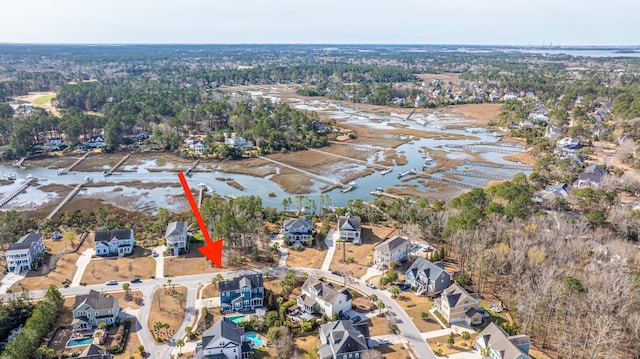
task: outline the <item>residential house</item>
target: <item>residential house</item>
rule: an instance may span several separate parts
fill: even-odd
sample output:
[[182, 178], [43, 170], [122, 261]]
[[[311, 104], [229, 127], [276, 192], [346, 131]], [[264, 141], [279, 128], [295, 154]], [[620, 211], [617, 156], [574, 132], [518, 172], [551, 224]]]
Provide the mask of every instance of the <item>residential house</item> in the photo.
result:
[[531, 359], [531, 356], [528, 355], [531, 342], [528, 336], [523, 334], [519, 335], [509, 336], [502, 328], [491, 322], [476, 338], [475, 347], [481, 354], [481, 355], [496, 359]]
[[354, 243], [355, 244], [362, 244], [361, 231], [361, 221], [360, 217], [353, 216], [351, 213], [348, 213], [344, 216], [340, 216], [338, 220], [339, 238], [342, 240]]
[[562, 136], [562, 128], [560, 127], [552, 126], [550, 125], [546, 127], [545, 132], [545, 137], [549, 138], [550, 139], [554, 139], [558, 138]]
[[576, 149], [580, 147], [579, 139], [577, 138], [569, 137], [565, 137], [557, 141], [557, 146], [565, 150]]
[[443, 262], [439, 261], [434, 263], [422, 257], [417, 257], [406, 272], [406, 283], [409, 285], [420, 295], [426, 292], [432, 294], [438, 294], [450, 286], [451, 282], [450, 274], [445, 271]]
[[18, 273], [23, 271], [32, 269], [35, 263], [39, 260], [40, 256], [44, 253], [45, 249], [42, 235], [34, 232], [31, 232], [20, 238], [17, 242], [9, 244], [8, 249], [5, 254], [8, 271]]
[[558, 200], [567, 200], [573, 188], [564, 182], [553, 185], [548, 185], [545, 189], [534, 194], [533, 201], [540, 204], [550, 207], [556, 204]]
[[258, 274], [244, 275], [228, 280], [219, 281], [220, 300], [223, 311], [238, 311], [253, 310], [257, 307], [262, 307], [264, 299], [264, 292], [263, 277], [261, 273]]
[[44, 142], [43, 147], [44, 147], [49, 150], [53, 151], [57, 151], [65, 148], [67, 145], [66, 141], [60, 137], [51, 137]]
[[93, 136], [88, 139], [87, 138], [86, 145], [90, 148], [98, 148], [106, 146], [106, 143], [103, 135], [96, 135], [98, 136]]
[[283, 235], [286, 239], [288, 245], [293, 246], [308, 246], [312, 244], [313, 240], [313, 225], [312, 221], [308, 218], [302, 217], [304, 218], [289, 220], [285, 220], [283, 226]]
[[109, 325], [117, 324], [120, 310], [118, 298], [107, 295], [106, 297], [101, 293], [94, 290], [90, 290], [89, 294], [76, 296], [72, 311], [73, 316], [72, 327], [72, 331], [81, 331], [90, 330], [102, 323]]
[[189, 146], [190, 150], [191, 149], [198, 154], [203, 154], [203, 153], [206, 149], [208, 146], [208, 141], [204, 140], [197, 140], [192, 142]]
[[194, 358], [197, 359], [235, 359], [248, 358], [252, 351], [252, 345], [249, 339], [246, 338], [244, 328], [238, 327], [239, 326], [226, 318], [222, 318], [203, 333], [201, 342], [197, 343]]
[[602, 185], [602, 181], [605, 175], [608, 175], [608, 171], [605, 169], [597, 165], [590, 165], [584, 169], [583, 173], [580, 174], [578, 178], [574, 184], [574, 187], [579, 188], [585, 188], [589, 187], [594, 188], [600, 188]]
[[408, 255], [410, 242], [403, 238], [398, 236], [396, 236], [386, 240], [374, 248], [374, 266], [381, 267], [391, 268], [394, 263], [398, 263], [406, 261], [408, 259]]
[[165, 234], [166, 244], [168, 248], [170, 248], [174, 256], [176, 256], [182, 253], [186, 253], [188, 249], [189, 236], [188, 229], [188, 222], [172, 222], [168, 224], [167, 229]]
[[238, 136], [237, 137], [235, 133], [232, 133], [231, 136], [227, 137], [225, 133], [225, 144], [231, 147], [239, 149], [244, 150], [251, 147], [251, 146], [247, 141], [245, 138]]
[[85, 348], [80, 354], [80, 355], [75, 358], [79, 359], [114, 359], [114, 355], [109, 353], [108, 352], [93, 344], [91, 344]]
[[95, 253], [99, 256], [107, 256], [116, 255], [120, 257], [131, 254], [136, 244], [134, 238], [134, 234], [132, 229], [120, 229], [118, 230], [96, 231], [95, 236]]
[[367, 323], [363, 323], [355, 324], [348, 320], [341, 320], [321, 325], [319, 330], [321, 344], [318, 348], [320, 359], [357, 359], [361, 357], [363, 353], [371, 348], [369, 329]]
[[312, 314], [317, 313], [324, 314], [331, 319], [336, 314], [344, 313], [352, 308], [352, 297], [348, 290], [344, 289], [340, 291], [336, 290], [331, 283], [326, 283], [318, 278], [308, 277], [302, 287], [302, 294], [297, 297], [297, 302], [304, 312]]
[[483, 311], [479, 305], [479, 299], [477, 294], [471, 295], [463, 288], [457, 284], [453, 284], [441, 293], [440, 298], [436, 298], [435, 302], [436, 310], [450, 323], [454, 323], [462, 321], [466, 322], [469, 325], [476, 325], [481, 324]]

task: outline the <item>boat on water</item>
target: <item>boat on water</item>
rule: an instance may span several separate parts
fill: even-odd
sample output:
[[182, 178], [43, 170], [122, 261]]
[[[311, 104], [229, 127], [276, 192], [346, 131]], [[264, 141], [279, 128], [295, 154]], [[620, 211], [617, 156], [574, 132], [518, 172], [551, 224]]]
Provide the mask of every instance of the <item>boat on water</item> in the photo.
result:
[[380, 174], [385, 175], [392, 172], [393, 170], [390, 168], [385, 170]]
[[15, 173], [5, 173], [2, 178], [5, 180], [9, 180], [12, 181], [16, 180], [17, 177]]
[[376, 192], [384, 192], [384, 189], [382, 187], [378, 187], [377, 189], [376, 187]]
[[91, 183], [93, 182], [93, 178], [89, 177], [85, 177], [85, 182]]
[[348, 183], [348, 186], [355, 188], [357, 187], [357, 185], [355, 181], [352, 181]]
[[65, 175], [69, 174], [69, 171], [65, 168], [57, 170], [57, 175]]

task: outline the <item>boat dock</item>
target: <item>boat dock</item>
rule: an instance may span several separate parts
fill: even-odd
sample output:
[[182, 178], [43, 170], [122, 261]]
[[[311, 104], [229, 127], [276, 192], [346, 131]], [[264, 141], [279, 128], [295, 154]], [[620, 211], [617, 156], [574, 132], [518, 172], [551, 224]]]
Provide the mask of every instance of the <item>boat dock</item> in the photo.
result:
[[349, 186], [339, 182], [334, 181], [325, 177], [309, 172], [287, 164], [267, 158], [263, 156], [258, 156], [258, 158], [262, 159], [269, 162], [274, 163], [278, 165], [292, 170], [301, 173], [319, 181], [332, 185], [332, 186], [321, 191], [322, 193], [327, 192], [332, 190], [337, 187], [340, 187], [344, 189], [349, 187]]
[[86, 152], [84, 155], [77, 160], [70, 166], [67, 168], [67, 172], [71, 172], [74, 167], [76, 166], [85, 159], [87, 158], [90, 152]]
[[370, 167], [383, 170], [383, 171], [392, 170], [392, 167], [376, 164], [370, 163], [366, 161], [361, 160], [348, 157], [319, 150], [315, 149], [307, 148], [307, 150], [316, 152], [336, 157], [361, 164]]
[[49, 214], [46, 218], [49, 219], [53, 218], [58, 211], [72, 199], [74, 198], [76, 194], [80, 191], [81, 187], [86, 183], [79, 183], [62, 201], [62, 202], [57, 205]]
[[509, 180], [513, 177], [509, 176], [496, 175], [484, 173], [469, 172], [467, 171], [462, 171], [451, 169], [450, 169], [445, 172], [452, 174], [462, 176], [471, 177], [482, 178], [500, 180]]
[[403, 172], [402, 172], [397, 175], [398, 179], [400, 179], [407, 176], [412, 175], [418, 174], [416, 169], [410, 169], [409, 171]]
[[32, 181], [34, 181], [34, 178], [29, 178], [24, 183], [14, 190], [7, 194], [4, 198], [0, 199], [0, 207], [5, 205], [7, 203], [14, 198], [29, 186]]
[[198, 207], [199, 208], [200, 208], [202, 204], [204, 193], [204, 191], [205, 187], [201, 186], [200, 185], [198, 197], [198, 203], [197, 201]]
[[526, 171], [530, 171], [533, 169], [529, 166], [524, 165], [508, 164], [504, 164], [490, 163], [482, 162], [464, 161], [463, 165], [468, 165], [486, 167], [495, 168], [510, 169]]
[[[395, 199], [406, 200], [409, 198], [397, 195], [382, 191], [372, 191], [368, 193], [371, 195], [387, 197], [390, 198]], [[415, 201], [411, 200], [408, 201], [411, 203], [415, 203]]]
[[424, 175], [421, 175], [427, 179], [445, 183], [461, 187], [473, 189], [476, 188], [483, 188], [485, 187], [474, 184], [466, 182], [447, 179], [448, 178], [438, 177], [432, 175], [422, 174]]
[[392, 172], [393, 171], [392, 168], [388, 168], [388, 169], [381, 172], [381, 175], [385, 175]]
[[[444, 146], [451, 148], [466, 148], [474, 151], [485, 152], [494, 152], [498, 153], [511, 154], [523, 152], [523, 149], [517, 148], [511, 146], [497, 146], [493, 144], [489, 145], [480, 145], [476, 144], [470, 145], [463, 145], [447, 144]], [[510, 147], [512, 148], [506, 148]]]
[[347, 143], [335, 141], [328, 141], [328, 143], [339, 145], [352, 147], [357, 149], [368, 150], [379, 150], [384, 151], [389, 150], [393, 150], [393, 148], [389, 147], [384, 147], [375, 145], [367, 144], [361, 144]]
[[126, 160], [130, 158], [131, 154], [132, 153], [129, 153], [125, 156], [117, 163], [111, 168], [103, 174], [106, 176], [112, 175], [115, 170], [123, 164]]
[[14, 163], [15, 168], [16, 167], [23, 168], [23, 166], [22, 165], [26, 158], [27, 157], [23, 157], [21, 158]]

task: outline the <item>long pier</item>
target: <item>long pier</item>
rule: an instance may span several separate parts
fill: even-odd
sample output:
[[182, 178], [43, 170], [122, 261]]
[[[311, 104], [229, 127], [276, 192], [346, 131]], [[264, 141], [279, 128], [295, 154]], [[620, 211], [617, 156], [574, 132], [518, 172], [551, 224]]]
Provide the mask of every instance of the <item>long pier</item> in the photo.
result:
[[131, 154], [132, 153], [129, 153], [125, 156], [111, 168], [107, 171], [105, 172], [105, 176], [107, 176], [113, 174], [114, 171], [123, 164], [126, 160], [130, 158]]
[[194, 164], [189, 167], [186, 172], [189, 173], [191, 173], [198, 165], [200, 161], [200, 159], [197, 159], [194, 163]]
[[53, 218], [58, 211], [73, 198], [74, 198], [84, 184], [84, 182], [79, 184], [64, 198], [62, 202], [57, 205], [49, 214], [46, 218], [49, 219]]
[[274, 163], [280, 166], [285, 167], [290, 169], [308, 176], [319, 181], [332, 185], [334, 185], [329, 189], [322, 192], [328, 191], [336, 187], [346, 188], [350, 186], [331, 180], [327, 178], [298, 168], [284, 163], [267, 158], [263, 156], [259, 156], [257, 157], [266, 161]]
[[527, 171], [531, 171], [533, 169], [529, 166], [524, 165], [508, 164], [504, 164], [490, 163], [482, 162], [464, 161], [463, 165], [469, 165], [494, 168], [510, 169]]
[[381, 150], [385, 151], [386, 150], [393, 150], [393, 148], [391, 147], [385, 147], [367, 144], [363, 144], [347, 143], [335, 141], [328, 141], [328, 143], [339, 145], [347, 146], [351, 147], [364, 149], [367, 150]]
[[362, 164], [366, 166], [371, 167], [382, 170], [388, 170], [392, 167], [377, 164], [369, 163], [369, 162], [349, 157], [331, 153], [315, 149], [309, 148], [307, 148], [307, 150], [316, 152], [340, 158], [350, 161]]
[[446, 172], [451, 174], [469, 177], [483, 178], [490, 179], [505, 180], [509, 180], [512, 178], [509, 176], [495, 175], [483, 173], [479, 173], [450, 169]]
[[[394, 199], [406, 200], [408, 198], [406, 197], [405, 197], [389, 193], [380, 191], [373, 191], [369, 192], [370, 195], [381, 196], [382, 196]], [[411, 200], [408, 201], [411, 203], [415, 203], [415, 201]]]
[[17, 161], [14, 163], [15, 168], [16, 167], [22, 167], [23, 162], [25, 161], [26, 157], [23, 157], [21, 158]]
[[67, 168], [68, 173], [69, 172], [73, 170], [72, 169], [85, 159], [87, 158], [90, 152], [86, 152], [84, 155], [77, 160], [71, 165]]
[[441, 177], [436, 177], [431, 175], [425, 174], [421, 175], [425, 178], [436, 181], [446, 183], [457, 186], [467, 188], [473, 189], [476, 188], [485, 188], [482, 186], [476, 185], [471, 183], [453, 180]]
[[[451, 148], [466, 148], [474, 151], [485, 152], [492, 152], [509, 154], [518, 153], [522, 152], [524, 150], [515, 148], [511, 149], [504, 148], [500, 148], [500, 146], [486, 145], [480, 146], [476, 144], [470, 145], [463, 145], [447, 144], [444, 146]], [[492, 148], [486, 146], [492, 146]]]
[[204, 191], [204, 187], [200, 187], [199, 189], [198, 200], [198, 208], [200, 208], [202, 204], [203, 200]]
[[0, 207], [3, 206], [18, 195], [20, 193], [27, 188], [34, 179], [28, 179], [26, 182], [21, 185], [16, 189], [12, 191], [4, 197], [5, 198], [0, 199]]

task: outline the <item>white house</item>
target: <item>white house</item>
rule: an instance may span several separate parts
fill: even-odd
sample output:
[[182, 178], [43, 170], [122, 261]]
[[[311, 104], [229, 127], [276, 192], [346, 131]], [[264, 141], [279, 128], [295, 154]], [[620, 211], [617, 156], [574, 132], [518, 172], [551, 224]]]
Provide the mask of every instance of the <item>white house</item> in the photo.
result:
[[361, 231], [361, 221], [360, 217], [353, 216], [351, 213], [348, 213], [344, 216], [340, 216], [338, 220], [339, 238], [342, 240], [354, 243], [355, 244], [362, 244]]
[[307, 246], [312, 244], [313, 238], [313, 225], [312, 221], [308, 218], [299, 218], [301, 219], [285, 220], [283, 224], [283, 236], [286, 238], [288, 245], [293, 246], [299, 245], [300, 246]]
[[398, 263], [406, 261], [408, 258], [409, 245], [410, 245], [409, 241], [399, 236], [395, 236], [386, 240], [374, 248], [374, 266], [381, 267], [391, 268], [394, 263]]
[[121, 257], [132, 253], [135, 246], [134, 234], [132, 229], [121, 229], [117, 230], [96, 231], [95, 236], [95, 251], [97, 256], [106, 256], [115, 255]]
[[181, 253], [185, 253], [188, 249], [188, 240], [189, 236], [188, 229], [188, 222], [169, 222], [165, 235], [167, 248], [168, 246], [176, 257], [178, 255]]
[[60, 137], [51, 137], [44, 142], [43, 146], [47, 149], [53, 151], [57, 151], [67, 146], [67, 144], [65, 140]]
[[244, 328], [238, 327], [239, 326], [226, 318], [222, 318], [203, 333], [202, 339], [201, 343], [197, 343], [194, 358], [197, 359], [218, 358], [223, 359], [235, 359], [248, 358], [252, 350], [252, 344], [245, 336]]
[[336, 314], [348, 312], [352, 307], [352, 297], [348, 290], [337, 291], [331, 283], [326, 283], [318, 278], [308, 277], [302, 287], [302, 294], [297, 297], [297, 302], [305, 313], [319, 313], [326, 314], [330, 319]]
[[93, 136], [88, 139], [87, 138], [86, 144], [88, 147], [93, 148], [98, 148], [106, 146], [106, 143], [103, 135], [96, 135], [98, 136]]
[[208, 141], [204, 140], [196, 140], [198, 141], [193, 141], [189, 146], [190, 150], [191, 149], [198, 154], [202, 154], [206, 149], [208, 146]]
[[251, 146], [247, 141], [245, 138], [237, 136], [235, 135], [237, 134], [233, 133], [228, 138], [225, 133], [225, 144], [231, 147], [236, 148], [243, 150], [244, 150], [251, 147]]
[[24, 270], [30, 270], [34, 264], [45, 251], [42, 235], [32, 232], [22, 237], [15, 243], [9, 244], [8, 249], [5, 254], [7, 265], [7, 271], [18, 273]]

